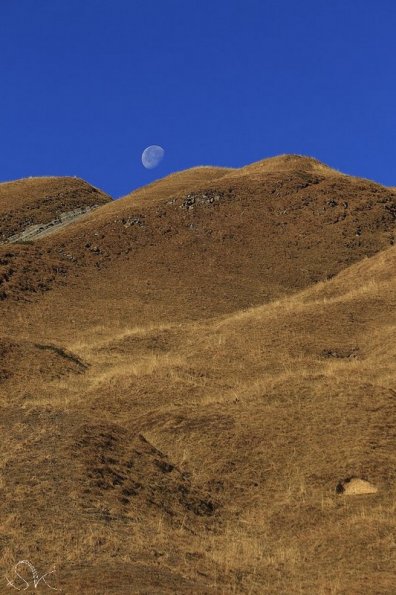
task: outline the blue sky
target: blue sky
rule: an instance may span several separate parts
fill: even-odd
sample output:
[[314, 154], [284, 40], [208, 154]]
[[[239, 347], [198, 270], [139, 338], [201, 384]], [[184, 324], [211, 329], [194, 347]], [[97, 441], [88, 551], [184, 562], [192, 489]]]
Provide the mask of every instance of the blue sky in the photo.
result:
[[[396, 185], [396, 0], [217, 0], [0, 0], [0, 181], [35, 175], [78, 175], [116, 197], [173, 171], [204, 164], [240, 166], [272, 155], [291, 152], [311, 155], [345, 172], [371, 178], [388, 185]], [[144, 170], [139, 159], [144, 147], [160, 143], [167, 153], [157, 169]]]

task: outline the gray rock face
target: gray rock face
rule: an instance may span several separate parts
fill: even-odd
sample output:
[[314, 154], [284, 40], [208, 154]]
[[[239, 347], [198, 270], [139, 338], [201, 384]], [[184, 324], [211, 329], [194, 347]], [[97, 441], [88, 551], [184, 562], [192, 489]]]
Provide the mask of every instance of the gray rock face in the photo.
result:
[[61, 228], [65, 227], [96, 208], [98, 205], [86, 206], [62, 213], [61, 213], [59, 217], [47, 223], [30, 225], [21, 232], [7, 238], [6, 243], [26, 242], [33, 241], [48, 235], [56, 231]]

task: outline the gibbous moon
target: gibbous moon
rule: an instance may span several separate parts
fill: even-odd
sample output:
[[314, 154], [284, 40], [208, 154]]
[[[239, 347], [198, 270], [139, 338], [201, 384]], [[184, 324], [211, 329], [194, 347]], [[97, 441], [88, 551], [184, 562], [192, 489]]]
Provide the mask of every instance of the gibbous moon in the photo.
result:
[[161, 146], [157, 145], [151, 145], [144, 150], [141, 158], [143, 166], [147, 169], [152, 169], [158, 166], [162, 160], [164, 156], [165, 152]]

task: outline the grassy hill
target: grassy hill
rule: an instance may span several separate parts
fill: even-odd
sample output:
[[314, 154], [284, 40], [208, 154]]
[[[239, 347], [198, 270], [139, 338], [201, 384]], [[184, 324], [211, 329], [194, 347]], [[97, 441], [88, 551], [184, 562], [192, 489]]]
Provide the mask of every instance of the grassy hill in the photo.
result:
[[[112, 203], [104, 204], [74, 223], [30, 244], [0, 245], [3, 273], [1, 312], [4, 322], [0, 337], [0, 400], [3, 447], [0, 457], [0, 508], [1, 512], [0, 565], [3, 576], [18, 560], [29, 559], [44, 573], [56, 563], [53, 584], [67, 593], [391, 593], [394, 585], [394, 564], [396, 437], [395, 410], [396, 248], [394, 244], [395, 193], [372, 182], [341, 174], [310, 158], [282, 156], [236, 170], [203, 167], [171, 175]], [[337, 488], [352, 476], [370, 482], [378, 492], [351, 496]]]
[[52, 225], [67, 219], [67, 217], [80, 215], [108, 202], [112, 199], [101, 191], [91, 186], [81, 179], [69, 177], [42, 177], [40, 178], [28, 178], [0, 184], [0, 242], [17, 241], [19, 236], [29, 228]]

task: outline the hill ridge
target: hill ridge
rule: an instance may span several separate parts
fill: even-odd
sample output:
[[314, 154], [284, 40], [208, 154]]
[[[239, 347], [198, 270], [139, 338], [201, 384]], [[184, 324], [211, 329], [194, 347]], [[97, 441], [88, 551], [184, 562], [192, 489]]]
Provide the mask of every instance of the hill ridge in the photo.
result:
[[[23, 249], [14, 244], [12, 255], [4, 258], [2, 294], [9, 297], [40, 294], [40, 267], [30, 265], [40, 252], [45, 272], [45, 260], [51, 263], [50, 268], [65, 273], [51, 275], [51, 287], [59, 281], [62, 286], [68, 278], [76, 278], [85, 267], [95, 275], [100, 271], [119, 271], [120, 278], [129, 277], [128, 262], [134, 254], [134, 267], [143, 277], [157, 275], [167, 285], [160, 263], [171, 272], [182, 275], [188, 287], [193, 283], [188, 271], [193, 265], [198, 279], [217, 295], [214, 278], [230, 279], [236, 294], [248, 300], [248, 292], [240, 287], [247, 270], [254, 290], [250, 298], [255, 301], [266, 295], [268, 300], [283, 292], [293, 291], [331, 276], [356, 261], [383, 249], [395, 242], [394, 223], [396, 215], [396, 196], [389, 189], [369, 181], [331, 173], [324, 175], [316, 172], [299, 170], [281, 171], [251, 170], [247, 167], [240, 176], [237, 169], [225, 174], [223, 170], [209, 169], [211, 181], [204, 183], [206, 168], [194, 170], [192, 179], [189, 171], [165, 178], [114, 202], [86, 185], [82, 196], [100, 197], [103, 205], [69, 225]], [[17, 267], [28, 268], [30, 281], [27, 285], [25, 273], [23, 286], [32, 288], [22, 291]], [[206, 266], [206, 255], [210, 256], [211, 267]], [[209, 269], [214, 276], [213, 280], [208, 279]], [[144, 254], [142, 262], [138, 254]]]

